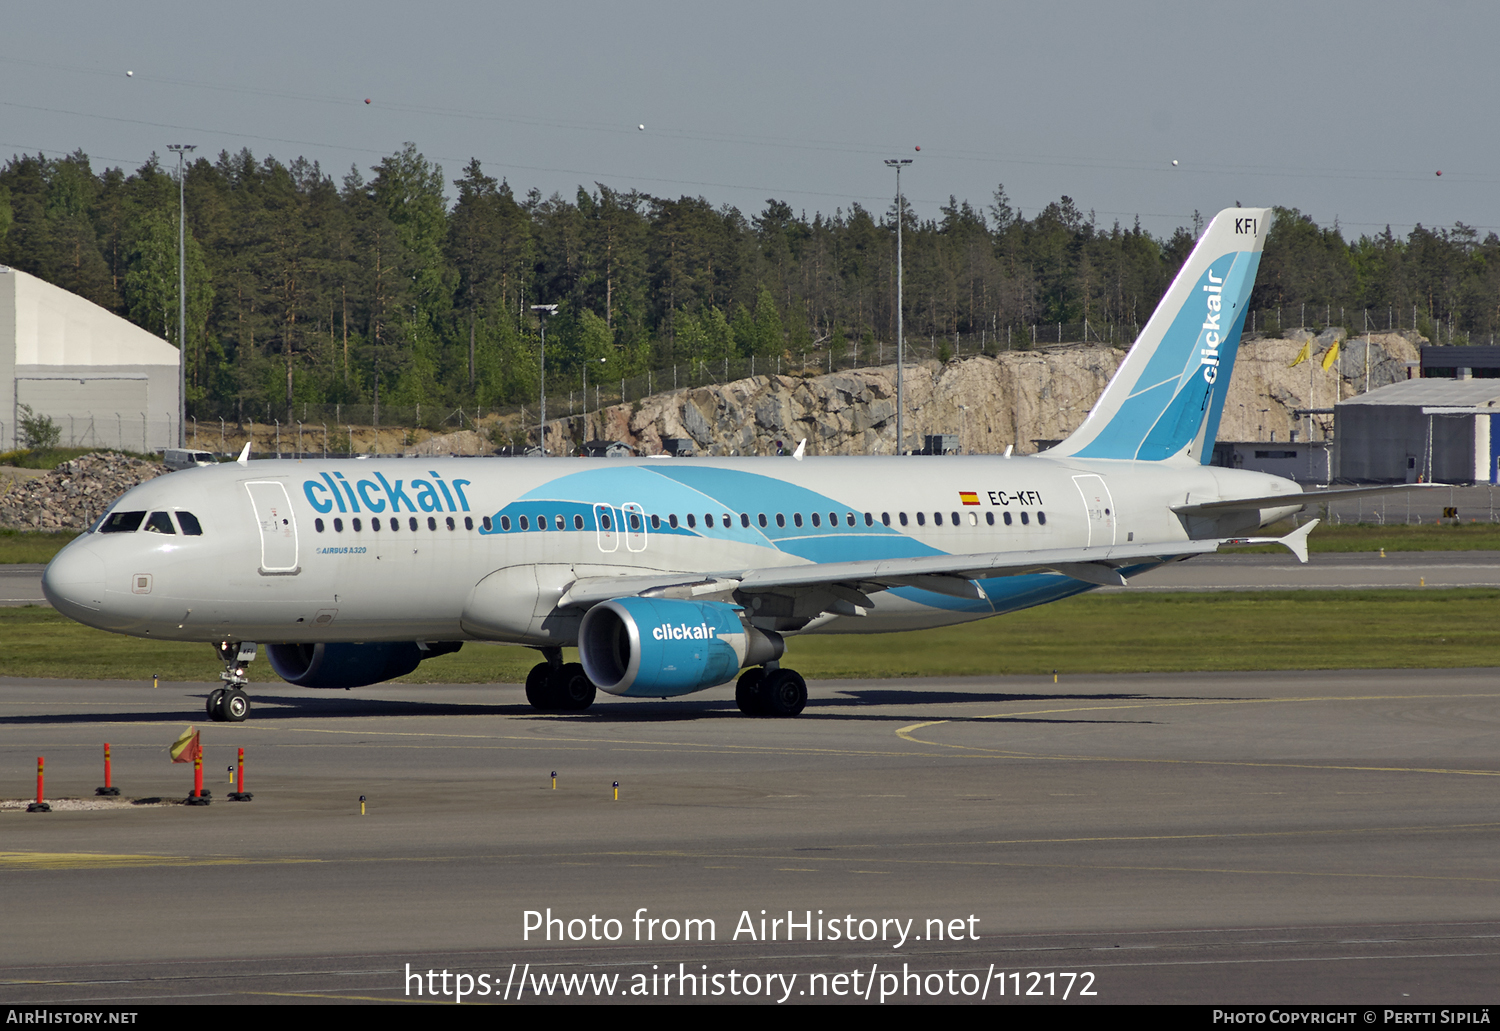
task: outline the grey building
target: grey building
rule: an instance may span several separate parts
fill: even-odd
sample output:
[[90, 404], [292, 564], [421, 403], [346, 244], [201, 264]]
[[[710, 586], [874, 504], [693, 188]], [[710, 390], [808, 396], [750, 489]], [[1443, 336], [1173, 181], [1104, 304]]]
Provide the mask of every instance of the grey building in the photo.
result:
[[1220, 441], [1215, 443], [1210, 464], [1221, 467], [1246, 469], [1287, 478], [1303, 484], [1327, 484], [1333, 480], [1333, 444], [1329, 441], [1304, 442], [1256, 441]]
[[1496, 483], [1500, 443], [1500, 427], [1494, 420], [1500, 413], [1500, 383], [1492, 379], [1418, 378], [1392, 384], [1341, 402], [1335, 408], [1335, 436], [1338, 454], [1337, 475], [1343, 480], [1380, 482]]
[[0, 266], [0, 451], [21, 447], [19, 427], [23, 404], [39, 415], [51, 418], [60, 431], [63, 446], [100, 446], [150, 453], [178, 445], [178, 350], [163, 340], [87, 300], [23, 272]]

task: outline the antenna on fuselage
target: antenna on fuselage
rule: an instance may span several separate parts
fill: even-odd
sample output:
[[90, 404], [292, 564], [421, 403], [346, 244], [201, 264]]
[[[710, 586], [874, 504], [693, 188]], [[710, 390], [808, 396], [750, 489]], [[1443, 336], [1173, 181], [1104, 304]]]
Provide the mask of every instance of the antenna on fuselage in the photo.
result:
[[251, 442], [247, 441], [237, 460], [238, 464], [247, 465], [249, 456], [251, 451]]
[[803, 438], [799, 443], [792, 456], [795, 460], [800, 461], [804, 458], [805, 450], [806, 438]]

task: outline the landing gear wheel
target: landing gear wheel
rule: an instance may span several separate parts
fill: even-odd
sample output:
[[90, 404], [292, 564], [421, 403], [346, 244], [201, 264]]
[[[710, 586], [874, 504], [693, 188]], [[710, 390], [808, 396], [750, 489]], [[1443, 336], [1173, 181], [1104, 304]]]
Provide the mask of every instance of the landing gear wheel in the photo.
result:
[[207, 715], [214, 721], [224, 721], [222, 705], [227, 690], [220, 688], [211, 691], [207, 697], [206, 706]]
[[528, 701], [536, 710], [545, 711], [555, 708], [550, 684], [553, 668], [548, 662], [542, 662], [533, 667], [527, 675], [525, 692]]
[[804, 679], [793, 670], [782, 668], [769, 673], [765, 677], [762, 688], [766, 714], [775, 717], [792, 717], [798, 715], [806, 705], [807, 691]]
[[765, 695], [763, 689], [766, 670], [756, 667], [748, 670], [739, 678], [736, 688], [736, 702], [741, 712], [748, 716], [761, 716], [766, 714]]
[[223, 720], [230, 722], [242, 722], [247, 718], [250, 712], [250, 702], [247, 695], [241, 690], [236, 688], [226, 692], [222, 703]]
[[596, 696], [596, 687], [588, 677], [581, 663], [570, 663], [562, 666], [555, 671], [550, 680], [550, 691], [554, 708], [570, 711], [583, 711], [591, 706]]

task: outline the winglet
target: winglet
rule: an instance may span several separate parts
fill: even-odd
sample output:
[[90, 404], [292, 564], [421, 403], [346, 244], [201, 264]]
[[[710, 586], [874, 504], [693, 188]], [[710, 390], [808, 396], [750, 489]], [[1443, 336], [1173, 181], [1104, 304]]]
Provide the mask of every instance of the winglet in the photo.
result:
[[806, 438], [803, 438], [799, 443], [792, 456], [796, 460], [800, 461], [804, 458], [805, 450]]
[[1285, 547], [1297, 557], [1300, 563], [1304, 564], [1308, 563], [1308, 536], [1321, 520], [1314, 519], [1283, 537], [1258, 537], [1230, 538], [1219, 541], [1219, 546], [1249, 546], [1267, 544], [1277, 544]]
[[241, 453], [237, 459], [238, 464], [247, 465], [249, 456], [251, 451], [251, 442], [247, 441]]
[[1304, 564], [1308, 563], [1308, 535], [1319, 523], [1320, 519], [1313, 519], [1282, 538], [1278, 542], [1289, 549], [1298, 559], [1300, 563]]

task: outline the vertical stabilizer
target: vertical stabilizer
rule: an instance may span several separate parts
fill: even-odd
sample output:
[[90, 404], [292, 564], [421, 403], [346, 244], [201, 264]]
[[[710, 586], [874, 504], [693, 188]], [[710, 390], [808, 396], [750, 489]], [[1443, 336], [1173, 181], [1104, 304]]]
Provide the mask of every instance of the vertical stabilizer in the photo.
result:
[[1236, 208], [1223, 210], [1213, 219], [1082, 426], [1048, 454], [1093, 458], [1209, 463], [1257, 270], [1272, 215], [1270, 209]]

